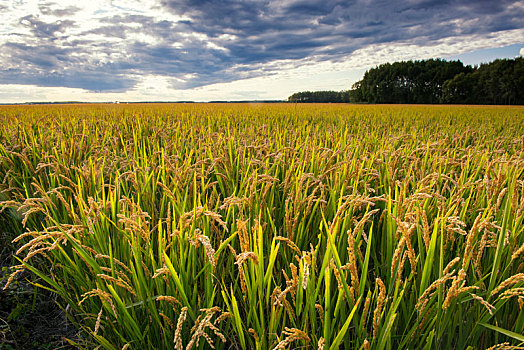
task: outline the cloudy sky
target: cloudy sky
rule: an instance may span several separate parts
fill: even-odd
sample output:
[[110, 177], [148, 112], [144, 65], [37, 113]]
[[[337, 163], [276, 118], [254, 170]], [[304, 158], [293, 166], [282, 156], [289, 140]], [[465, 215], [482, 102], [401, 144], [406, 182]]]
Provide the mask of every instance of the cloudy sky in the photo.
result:
[[52, 1], [0, 0], [0, 102], [75, 100], [83, 101], [212, 100], [282, 99], [294, 92], [304, 90], [343, 90], [361, 78], [365, 70], [378, 64], [397, 60], [435, 58], [460, 59], [469, 65], [505, 57], [514, 57], [524, 53], [524, 1], [490, 0], [469, 1], [465, 0], [275, 0], [113, 0], [66, 0]]

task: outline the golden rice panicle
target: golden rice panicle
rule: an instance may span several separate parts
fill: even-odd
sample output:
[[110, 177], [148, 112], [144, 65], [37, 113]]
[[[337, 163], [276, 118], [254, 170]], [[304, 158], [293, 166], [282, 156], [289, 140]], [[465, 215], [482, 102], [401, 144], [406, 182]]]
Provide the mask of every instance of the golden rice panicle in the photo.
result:
[[524, 256], [524, 243], [512, 253], [511, 260], [513, 261], [517, 261], [517, 260], [520, 256]]
[[15, 265], [10, 269], [15, 270], [10, 274], [8, 279], [2, 290], [7, 290], [7, 289], [14, 280], [18, 274], [23, 273], [21, 272], [25, 271], [25, 268], [23, 264], [19, 265]]
[[448, 291], [446, 295], [446, 297], [442, 305], [442, 309], [446, 310], [450, 307], [451, 303], [461, 292], [461, 288], [464, 286], [465, 282], [466, 273], [464, 269], [460, 269], [458, 275], [454, 278], [451, 286]]
[[237, 256], [235, 264], [240, 266], [241, 265], [246, 261], [249, 260], [254, 261], [252, 262], [256, 265], [258, 265], [258, 257], [256, 253], [247, 251], [242, 253]]
[[116, 258], [114, 257], [111, 258], [110, 256], [97, 253], [96, 255], [95, 253], [95, 259], [106, 259], [111, 260], [130, 274], [132, 274], [132, 272], [127, 265], [126, 265]]
[[187, 315], [187, 311], [188, 311], [187, 307], [183, 307], [178, 318], [177, 324], [174, 337], [174, 346], [176, 350], [183, 350], [182, 337], [181, 335], [182, 331], [183, 323], [185, 322]]
[[104, 274], [97, 274], [97, 278], [98, 277], [108, 282], [111, 282], [120, 287], [125, 289], [134, 296], [136, 296], [136, 292], [135, 291], [129, 284], [119, 277], [118, 279], [108, 275]]
[[302, 266], [303, 264], [302, 271], [302, 287], [305, 291], [306, 290], [308, 285], [308, 278], [310, 274], [310, 264], [312, 259], [311, 258], [310, 253], [307, 253], [301, 260]]
[[293, 302], [296, 301], [294, 297], [299, 286], [299, 281], [298, 270], [296, 266], [291, 262], [290, 267], [292, 273], [292, 277], [290, 280], [284, 270], [282, 270], [285, 278], [286, 278], [286, 288], [281, 292], [277, 295], [273, 305], [279, 305], [279, 306], [283, 305], [290, 311], [287, 305], [286, 295], [289, 293], [292, 295]]
[[170, 272], [167, 266], [165, 265], [162, 267], [157, 269], [152, 277], [154, 279], [160, 276], [164, 276], [164, 277], [170, 274]]
[[524, 273], [519, 273], [510, 277], [505, 280], [496, 288], [491, 292], [490, 296], [494, 296], [495, 295], [507, 287], [510, 286], [514, 285], [520, 282], [524, 281]]
[[406, 243], [409, 261], [410, 261], [411, 268], [411, 272], [415, 275], [417, 271], [416, 264], [416, 255], [413, 247], [411, 242], [412, 236], [414, 232], [416, 229], [416, 225], [412, 224], [410, 228], [407, 230], [406, 239], [405, 243]]
[[496, 212], [499, 211], [500, 208], [505, 195], [507, 193], [508, 189], [506, 186], [505, 188], [501, 190], [498, 196], [497, 201], [495, 206], [495, 210]]
[[282, 241], [283, 242], [297, 253], [297, 254], [302, 255], [302, 253], [301, 251], [296, 245], [293, 241], [286, 237], [280, 236], [276, 236], [274, 239], [278, 241]]
[[283, 335], [285, 338], [277, 344], [277, 346], [273, 349], [275, 350], [279, 349], [280, 350], [286, 349], [287, 346], [292, 343], [296, 341], [300, 341], [301, 340], [306, 342], [310, 342], [311, 340], [308, 335], [304, 332], [298, 329], [285, 327], [285, 330], [283, 331]]
[[371, 299], [371, 295], [372, 294], [368, 293], [367, 297], [366, 297], [362, 314], [362, 332], [367, 335], [367, 321], [368, 313], [370, 309]]
[[161, 316], [164, 321], [164, 323], [168, 326], [170, 327], [168, 328], [172, 328], [173, 326], [171, 319], [166, 315], [160, 311], [159, 310], [159, 315]]
[[250, 240], [248, 231], [247, 226], [248, 220], [242, 220], [238, 219], [237, 222], [238, 235], [240, 243], [241, 251], [241, 253], [249, 252], [251, 250], [250, 247]]
[[422, 314], [429, 301], [429, 299], [434, 293], [440, 285], [443, 285], [447, 281], [454, 278], [455, 270], [449, 272], [455, 264], [460, 261], [460, 257], [458, 257], [449, 262], [445, 268], [443, 272], [443, 276], [439, 279], [434, 281], [423, 293], [420, 297], [415, 307], [420, 314]]
[[358, 293], [359, 289], [359, 278], [357, 268], [355, 251], [354, 247], [355, 243], [352, 230], [347, 230], [348, 240], [348, 249], [347, 247], [349, 261], [347, 265], [350, 273], [351, 278], [352, 286]]
[[224, 336], [214, 324], [210, 321], [217, 312], [221, 312], [219, 307], [213, 307], [208, 309], [201, 309], [200, 311], [205, 313], [203, 318], [199, 318], [195, 323], [191, 331], [191, 337], [190, 341], [187, 345], [186, 350], [189, 350], [193, 348], [193, 346], [198, 347], [200, 338], [204, 338], [210, 347], [214, 349], [214, 342], [206, 332], [208, 328], [213, 331], [216, 336], [223, 342], [227, 342]]
[[512, 288], [507, 290], [503, 293], [501, 295], [501, 299], [506, 299], [514, 297], [518, 298], [519, 303], [520, 307], [523, 300], [524, 302], [524, 287], [515, 287], [517, 288]]
[[430, 242], [431, 239], [430, 234], [430, 227], [428, 221], [427, 215], [425, 210], [419, 208], [418, 211], [422, 221], [422, 234], [424, 242], [426, 248], [426, 252], [430, 251], [429, 250]]
[[[411, 267], [412, 273], [415, 274], [416, 272], [416, 255], [413, 247], [411, 242], [412, 236], [416, 229], [416, 224], [409, 224], [400, 220], [396, 217], [397, 225], [397, 233], [400, 232], [403, 234], [400, 240], [394, 253], [393, 258], [391, 265], [391, 274], [393, 275], [396, 269], [401, 256], [402, 251], [404, 246], [406, 246]], [[399, 266], [399, 271], [401, 268]]]
[[485, 349], [486, 350], [523, 350], [524, 348], [524, 347], [512, 345], [508, 342], [505, 342], [497, 344]]
[[202, 232], [198, 229], [194, 231], [194, 233], [192, 238], [190, 241], [193, 246], [198, 247], [201, 245], [204, 247], [207, 258], [212, 267], [215, 268], [216, 264], [215, 257], [215, 251], [210, 242], [210, 241], [209, 237], [201, 233]]
[[460, 261], [461, 258], [459, 257], [455, 257], [454, 259], [449, 262], [446, 266], [443, 271], [443, 276], [444, 276], [450, 273], [450, 271], [456, 263]]
[[487, 309], [491, 316], [492, 314], [493, 316], [493, 312], [496, 311], [496, 308], [481, 297], [473, 293], [470, 293], [470, 294], [473, 298], [474, 299], [478, 301]]
[[402, 281], [403, 269], [405, 265], [405, 262], [409, 254], [408, 250], [407, 252], [406, 250], [403, 255], [400, 263], [398, 272], [398, 276], [397, 276], [400, 282], [403, 283]]
[[94, 289], [92, 290], [87, 292], [81, 295], [82, 298], [78, 303], [79, 306], [83, 304], [86, 300], [92, 297], [98, 296], [101, 301], [109, 304], [113, 312], [114, 316], [118, 319], [116, 308], [113, 302], [111, 294], [99, 289]]
[[243, 298], [246, 298], [247, 294], [247, 287], [245, 278], [244, 274], [244, 270], [243, 263], [248, 260], [252, 260], [257, 266], [258, 264], [258, 256], [253, 252], [243, 252], [237, 256], [236, 259], [235, 265], [237, 265], [238, 266], [241, 285], [241, 287], [243, 294]]
[[227, 319], [231, 317], [231, 313], [227, 312], [223, 312], [219, 317], [217, 317], [213, 323], [213, 325], [217, 326], [222, 322]]
[[377, 303], [373, 315], [373, 338], [376, 339], [380, 325], [381, 316], [384, 305], [386, 301], [386, 288], [383, 282], [380, 278], [376, 278], [376, 285], [378, 286], [379, 294], [378, 292]]
[[324, 315], [325, 317], [323, 306], [319, 304], [315, 304], [315, 309], [318, 311], [320, 320], [321, 320], [322, 324], [324, 323]]
[[325, 341], [323, 337], [321, 337], [318, 342], [317, 345], [317, 349], [320, 350], [324, 350], [325, 345]]
[[338, 285], [338, 289], [341, 290], [343, 289], [343, 282], [342, 277], [337, 267], [333, 258], [330, 261], [330, 265], [336, 278]]
[[97, 316], [97, 317], [94, 330], [93, 333], [96, 336], [100, 328], [102, 314], [103, 312], [103, 307], [102, 307], [99, 312]]
[[170, 304], [174, 309], [176, 305], [182, 305], [182, 304], [179, 300], [172, 296], [158, 296], [156, 299], [157, 301], [162, 302], [166, 302]]
[[465, 246], [464, 253], [463, 257], [464, 257], [462, 265], [462, 269], [464, 269], [466, 263], [469, 259], [469, 255], [470, 255], [473, 248], [473, 242], [476, 235], [476, 233], [479, 229], [479, 226], [481, 226], [481, 221], [482, 213], [479, 213], [475, 220], [473, 225], [471, 229], [467, 235], [467, 238]]

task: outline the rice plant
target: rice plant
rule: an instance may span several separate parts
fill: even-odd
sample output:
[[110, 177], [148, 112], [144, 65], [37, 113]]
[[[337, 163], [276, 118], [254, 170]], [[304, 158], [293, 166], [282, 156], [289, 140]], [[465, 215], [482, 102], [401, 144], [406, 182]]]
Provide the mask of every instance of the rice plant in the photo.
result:
[[80, 348], [129, 349], [280, 349], [309, 348], [314, 349], [515, 348], [524, 344], [524, 108], [518, 107], [294, 105], [200, 104], [142, 105], [1, 106], [0, 110], [0, 212], [24, 232], [13, 237], [18, 249], [9, 284], [25, 269], [46, 282], [38, 285], [56, 293], [81, 331], [82, 338], [70, 341]]

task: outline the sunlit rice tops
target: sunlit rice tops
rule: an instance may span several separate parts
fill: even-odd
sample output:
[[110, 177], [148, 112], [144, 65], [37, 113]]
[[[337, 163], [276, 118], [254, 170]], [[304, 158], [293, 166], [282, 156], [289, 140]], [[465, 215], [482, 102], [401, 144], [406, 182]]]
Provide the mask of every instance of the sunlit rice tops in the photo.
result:
[[75, 322], [84, 332], [78, 346], [112, 349], [175, 348], [365, 348], [475, 348], [516, 346], [524, 342], [524, 225], [524, 107], [292, 105], [194, 104], [168, 105], [130, 105], [14, 106], [0, 107], [0, 211], [12, 224], [8, 228], [19, 247], [10, 283], [26, 268], [39, 277], [39, 283], [55, 291], [73, 311]]

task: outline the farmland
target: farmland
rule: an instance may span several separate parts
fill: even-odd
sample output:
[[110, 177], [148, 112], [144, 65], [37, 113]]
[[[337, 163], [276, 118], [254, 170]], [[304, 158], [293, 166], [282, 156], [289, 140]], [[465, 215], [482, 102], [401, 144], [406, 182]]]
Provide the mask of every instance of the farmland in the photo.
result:
[[0, 229], [16, 249], [10, 278], [1, 285], [7, 290], [25, 275], [54, 293], [80, 332], [71, 342], [79, 348], [128, 349], [294, 349], [399, 349], [428, 348], [484, 349], [494, 346], [522, 346], [524, 335], [524, 107], [479, 106], [390, 106], [322, 104], [303, 105], [283, 104], [134, 104], [118, 105], [0, 106]]

